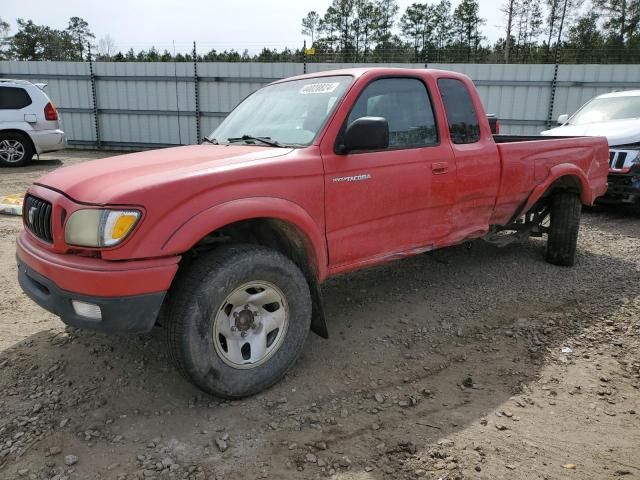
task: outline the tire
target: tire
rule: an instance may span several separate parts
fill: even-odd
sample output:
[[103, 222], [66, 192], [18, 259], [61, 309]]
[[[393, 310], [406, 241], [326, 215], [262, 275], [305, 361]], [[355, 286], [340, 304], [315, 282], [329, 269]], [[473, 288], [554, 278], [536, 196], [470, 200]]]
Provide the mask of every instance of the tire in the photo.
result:
[[[170, 291], [165, 320], [166, 339], [170, 356], [182, 375], [205, 392], [225, 399], [238, 399], [258, 393], [279, 381], [299, 357], [310, 329], [312, 306], [310, 291], [304, 275], [292, 261], [282, 254], [264, 247], [248, 245], [232, 245], [219, 248], [199, 258], [179, 275]], [[278, 300], [262, 305], [265, 300], [248, 301], [232, 300], [249, 295], [250, 299], [257, 298], [266, 292]], [[273, 330], [266, 324], [276, 317], [287, 318], [287, 324]], [[245, 314], [244, 310], [255, 311], [255, 316]], [[250, 359], [245, 358], [248, 349]], [[259, 357], [263, 348], [266, 353]], [[239, 322], [250, 317], [248, 322]]]
[[17, 167], [24, 166], [30, 163], [34, 154], [34, 150], [31, 141], [24, 134], [18, 133], [4, 133], [0, 132], [0, 166], [5, 167]]
[[573, 266], [575, 262], [575, 258], [580, 221], [581, 209], [582, 205], [578, 194], [568, 191], [563, 191], [555, 192], [551, 198], [550, 221], [547, 243], [546, 259], [549, 263], [560, 266]]

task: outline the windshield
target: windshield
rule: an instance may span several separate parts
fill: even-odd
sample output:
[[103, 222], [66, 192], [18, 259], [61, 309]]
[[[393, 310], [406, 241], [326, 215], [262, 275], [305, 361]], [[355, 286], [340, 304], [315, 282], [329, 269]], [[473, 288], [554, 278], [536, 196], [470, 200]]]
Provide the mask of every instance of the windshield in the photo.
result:
[[626, 96], [620, 97], [597, 98], [590, 101], [572, 117], [568, 121], [568, 125], [579, 125], [616, 120], [636, 118], [640, 118], [640, 96]]
[[259, 139], [268, 140], [281, 146], [305, 146], [311, 144], [335, 106], [346, 90], [352, 80], [352, 76], [329, 76], [284, 82], [264, 87], [247, 98], [238, 106], [227, 117], [209, 137], [220, 143], [240, 141], [260, 145], [269, 145]]

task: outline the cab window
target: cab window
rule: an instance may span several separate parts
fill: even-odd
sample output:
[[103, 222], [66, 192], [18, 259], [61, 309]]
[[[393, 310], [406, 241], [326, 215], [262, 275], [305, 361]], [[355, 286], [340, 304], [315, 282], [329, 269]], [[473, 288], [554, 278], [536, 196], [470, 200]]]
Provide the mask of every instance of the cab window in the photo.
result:
[[458, 79], [438, 79], [438, 85], [445, 109], [451, 138], [454, 144], [466, 144], [475, 143], [480, 140], [480, 127], [478, 119], [471, 96], [466, 86]]
[[348, 118], [347, 125], [359, 118], [367, 116], [385, 118], [389, 126], [389, 148], [412, 148], [436, 145], [438, 141], [435, 119], [430, 99], [425, 85], [419, 79], [403, 78], [388, 78], [374, 81], [366, 87], [356, 102]]

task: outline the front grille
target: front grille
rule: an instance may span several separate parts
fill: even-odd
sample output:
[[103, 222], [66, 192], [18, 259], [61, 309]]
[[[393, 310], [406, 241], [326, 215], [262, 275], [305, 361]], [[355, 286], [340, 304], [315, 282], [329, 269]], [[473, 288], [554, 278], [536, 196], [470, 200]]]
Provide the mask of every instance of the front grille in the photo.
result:
[[45, 201], [29, 195], [25, 199], [23, 209], [23, 215], [25, 224], [29, 230], [41, 239], [52, 244], [53, 240], [51, 230], [51, 219], [52, 207], [51, 203]]
[[628, 154], [627, 152], [610, 151], [609, 162], [610, 168], [613, 169], [620, 170], [624, 168], [626, 159]]

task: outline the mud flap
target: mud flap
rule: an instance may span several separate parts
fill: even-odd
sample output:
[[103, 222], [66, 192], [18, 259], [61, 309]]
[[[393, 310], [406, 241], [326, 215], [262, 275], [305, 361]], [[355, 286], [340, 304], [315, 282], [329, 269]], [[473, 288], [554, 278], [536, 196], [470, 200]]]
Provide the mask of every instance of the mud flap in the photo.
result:
[[312, 300], [312, 306], [311, 331], [323, 338], [328, 339], [328, 332], [323, 305], [323, 301], [322, 292], [320, 286], [315, 280], [310, 283], [310, 288]]

